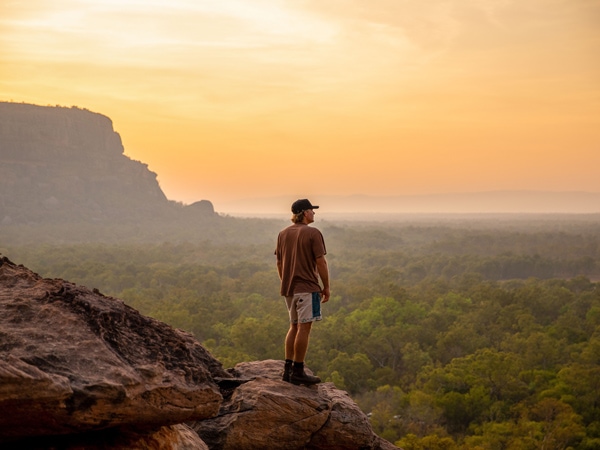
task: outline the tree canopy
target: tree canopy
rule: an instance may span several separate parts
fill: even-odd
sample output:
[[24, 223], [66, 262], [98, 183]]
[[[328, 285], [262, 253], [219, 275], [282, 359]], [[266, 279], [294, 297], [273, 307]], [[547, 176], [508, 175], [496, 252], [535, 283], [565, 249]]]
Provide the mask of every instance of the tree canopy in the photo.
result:
[[[376, 433], [406, 449], [594, 449], [600, 445], [600, 220], [556, 218], [529, 222], [486, 220], [474, 222], [323, 223], [320, 227], [326, 239], [333, 297], [323, 308], [324, 320], [313, 327], [307, 365], [321, 377], [348, 391], [369, 416]], [[250, 221], [224, 231], [236, 239], [179, 239], [150, 242], [131, 241], [58, 244], [20, 243], [0, 247], [1, 253], [47, 277], [61, 277], [122, 299], [143, 313], [193, 333], [227, 368], [246, 360], [283, 359], [283, 341], [288, 325], [273, 256], [276, 234], [266, 238], [266, 230]], [[280, 223], [270, 224], [268, 230], [277, 229]]]

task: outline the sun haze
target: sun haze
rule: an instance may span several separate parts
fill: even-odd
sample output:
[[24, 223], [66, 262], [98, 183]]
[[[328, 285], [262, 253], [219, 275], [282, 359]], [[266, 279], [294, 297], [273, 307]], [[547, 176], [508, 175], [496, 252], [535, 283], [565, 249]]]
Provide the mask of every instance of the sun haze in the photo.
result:
[[446, 0], [360, 1], [218, 0], [33, 0], [26, 2], [3, 2], [0, 6], [0, 100], [48, 105], [76, 106], [109, 116], [122, 138], [126, 155], [150, 165], [168, 198], [186, 203], [209, 198], [216, 207], [238, 199], [290, 195], [402, 195], [501, 190], [600, 191], [600, 3], [586, 0]]

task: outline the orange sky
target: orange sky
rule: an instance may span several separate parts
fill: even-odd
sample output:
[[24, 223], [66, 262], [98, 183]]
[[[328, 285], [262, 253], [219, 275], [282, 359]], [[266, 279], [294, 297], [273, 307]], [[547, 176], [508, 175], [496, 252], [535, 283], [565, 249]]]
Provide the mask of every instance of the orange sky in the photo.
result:
[[0, 4], [0, 100], [48, 105], [77, 106], [109, 116], [123, 141], [126, 155], [150, 165], [168, 198], [188, 203], [209, 198], [220, 212], [236, 199], [290, 195], [309, 196], [348, 194], [391, 195], [526, 189], [600, 192], [600, 2], [592, 0], [217, 0], [31, 0], [26, 2], [4, 1]]

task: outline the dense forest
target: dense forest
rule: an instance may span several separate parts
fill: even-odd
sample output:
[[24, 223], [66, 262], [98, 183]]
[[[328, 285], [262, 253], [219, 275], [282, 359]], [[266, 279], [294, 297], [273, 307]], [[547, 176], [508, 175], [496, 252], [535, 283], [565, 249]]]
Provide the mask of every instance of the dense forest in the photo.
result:
[[[325, 237], [332, 280], [332, 299], [323, 307], [324, 319], [313, 327], [307, 364], [316, 374], [348, 391], [369, 416], [376, 433], [407, 450], [434, 449], [600, 449], [600, 216], [480, 216], [404, 218], [393, 222], [317, 222]], [[20, 227], [12, 237], [0, 232], [0, 253], [46, 277], [61, 277], [121, 299], [142, 312], [192, 333], [228, 368], [242, 361], [283, 358], [283, 339], [287, 329], [287, 312], [280, 296], [273, 254], [276, 232], [287, 223], [280, 221], [220, 218], [216, 227], [207, 225], [191, 233], [136, 231], [135, 239], [118, 229], [110, 239], [64, 239], [61, 244], [42, 239], [31, 229]], [[91, 236], [89, 232], [72, 232], [69, 236]]]

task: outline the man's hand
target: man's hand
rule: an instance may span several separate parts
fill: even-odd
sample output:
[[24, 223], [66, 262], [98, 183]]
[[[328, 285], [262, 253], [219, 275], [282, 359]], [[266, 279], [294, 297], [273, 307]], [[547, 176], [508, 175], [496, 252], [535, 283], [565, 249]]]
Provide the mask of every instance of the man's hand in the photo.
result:
[[316, 259], [317, 268], [319, 275], [324, 286], [325, 286], [321, 292], [321, 303], [325, 303], [329, 300], [330, 296], [329, 279], [329, 273], [327, 261], [324, 255]]

